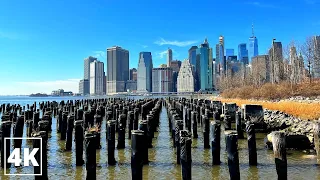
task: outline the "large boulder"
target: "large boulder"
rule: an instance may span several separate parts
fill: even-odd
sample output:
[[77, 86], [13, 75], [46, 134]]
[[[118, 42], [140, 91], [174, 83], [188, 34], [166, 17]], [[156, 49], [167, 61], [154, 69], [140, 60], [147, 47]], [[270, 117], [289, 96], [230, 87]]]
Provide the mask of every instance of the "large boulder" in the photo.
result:
[[[286, 139], [286, 148], [291, 149], [296, 149], [300, 150], [311, 149], [313, 148], [312, 141], [305, 135], [300, 134], [296, 133], [283, 131], [285, 133]], [[272, 149], [272, 140], [274, 132], [271, 133], [266, 136], [265, 140], [265, 144], [267, 148]]]

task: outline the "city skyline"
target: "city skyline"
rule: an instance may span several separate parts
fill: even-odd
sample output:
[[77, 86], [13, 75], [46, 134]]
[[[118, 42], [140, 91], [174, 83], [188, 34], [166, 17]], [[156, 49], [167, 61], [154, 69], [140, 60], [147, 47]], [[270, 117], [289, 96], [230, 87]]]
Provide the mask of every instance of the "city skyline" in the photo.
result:
[[[129, 68], [137, 67], [138, 63], [137, 54], [142, 51], [152, 52], [155, 68], [160, 64], [166, 64], [166, 51], [169, 46], [173, 52], [173, 59], [183, 60], [188, 57], [188, 49], [193, 45], [199, 46], [206, 36], [212, 48], [218, 43], [219, 34], [225, 37], [225, 49], [235, 49], [234, 53], [238, 55], [237, 48], [240, 43], [248, 43], [248, 39], [251, 35], [251, 24], [254, 23], [255, 35], [259, 41], [259, 54], [266, 54], [271, 45], [272, 38], [276, 38], [286, 46], [291, 40], [302, 41], [307, 37], [319, 34], [320, 30], [319, 16], [316, 12], [317, 2], [310, 4], [303, 0], [289, 5], [283, 2], [271, 1], [267, 2], [259, 1], [251, 3], [226, 1], [222, 2], [214, 2], [208, 1], [208, 7], [203, 7], [198, 4], [193, 6], [192, 12], [177, 12], [176, 8], [183, 9], [190, 7], [189, 3], [172, 3], [164, 9], [160, 6], [165, 2], [156, 2], [150, 3], [139, 1], [138, 6], [131, 2], [122, 7], [121, 17], [126, 17], [129, 23], [121, 23], [110, 29], [108, 25], [117, 23], [112, 16], [113, 12], [117, 18], [120, 6], [115, 3], [97, 3], [77, 4], [75, 8], [73, 3], [56, 2], [52, 4], [33, 0], [29, 2], [21, 2], [17, 4], [12, 1], [0, 2], [0, 19], [3, 23], [0, 27], [0, 52], [1, 62], [0, 81], [3, 85], [0, 89], [0, 95], [25, 94], [40, 92], [50, 93], [54, 89], [61, 88], [69, 91], [78, 92], [79, 81], [83, 76], [83, 58], [93, 56], [106, 65], [106, 49], [116, 44], [130, 51]], [[223, 7], [234, 8], [234, 14], [225, 14], [223, 19], [216, 18], [214, 13], [209, 13], [213, 10], [217, 13], [222, 12]], [[235, 13], [250, 10], [250, 13], [242, 13], [242, 22], [235, 22]], [[196, 21], [192, 29], [188, 30], [190, 20], [204, 17], [204, 15], [208, 15], [201, 21]], [[140, 22], [141, 17], [151, 20], [153, 24], [160, 27], [155, 28], [144, 21]], [[309, 9], [300, 16], [291, 12], [300, 11], [303, 7]], [[159, 11], [165, 10], [169, 12], [161, 14], [150, 7], [159, 7]], [[95, 12], [90, 14], [83, 14], [84, 10]], [[111, 18], [109, 22], [103, 22], [106, 16]], [[140, 8], [145, 9], [149, 12], [139, 12]], [[219, 22], [219, 28], [211, 28]], [[200, 8], [204, 9], [201, 13], [196, 9]], [[39, 17], [37, 9], [42, 9]], [[149, 17], [144, 17], [145, 13], [149, 13]], [[10, 7], [15, 8], [15, 11], [10, 11]], [[205, 29], [198, 28], [204, 26], [209, 27]], [[127, 31], [128, 28], [137, 30]], [[168, 24], [167, 18], [171, 19]], [[72, 8], [72, 12], [67, 11]], [[208, 23], [209, 18], [212, 23]]]

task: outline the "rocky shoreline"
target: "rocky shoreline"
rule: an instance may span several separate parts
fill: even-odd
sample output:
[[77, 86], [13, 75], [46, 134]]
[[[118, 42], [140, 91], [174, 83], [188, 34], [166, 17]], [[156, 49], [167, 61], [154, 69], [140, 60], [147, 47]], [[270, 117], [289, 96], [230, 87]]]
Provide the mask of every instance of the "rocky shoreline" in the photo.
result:
[[313, 149], [314, 145], [313, 144], [313, 126], [315, 122], [319, 122], [316, 120], [312, 121], [308, 120], [303, 120], [299, 118], [294, 117], [290, 115], [280, 111], [274, 111], [265, 109], [264, 114], [265, 114], [263, 123], [265, 128], [266, 132], [269, 132], [265, 140], [266, 145], [268, 148], [272, 148], [271, 140], [273, 135], [272, 131], [280, 131], [285, 132], [286, 138], [287, 148], [294, 149], [299, 149], [303, 150], [308, 149]]

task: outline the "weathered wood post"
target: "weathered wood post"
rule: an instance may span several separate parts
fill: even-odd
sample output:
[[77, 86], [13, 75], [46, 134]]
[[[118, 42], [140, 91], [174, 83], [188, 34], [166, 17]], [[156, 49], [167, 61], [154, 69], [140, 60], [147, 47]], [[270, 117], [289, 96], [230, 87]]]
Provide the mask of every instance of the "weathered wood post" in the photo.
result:
[[122, 115], [119, 115], [118, 120], [118, 129], [119, 127], [118, 134], [118, 140], [117, 149], [124, 149], [125, 147], [125, 126], [126, 116], [124, 114], [120, 114]]
[[60, 108], [58, 111], [57, 120], [56, 118], [56, 123], [57, 133], [61, 133], [62, 123], [62, 112], [63, 112]]
[[116, 124], [116, 120], [108, 120], [107, 123], [107, 143], [108, 159], [108, 164], [111, 165], [115, 165], [116, 163], [114, 152], [115, 150], [115, 138]]
[[203, 130], [203, 134], [204, 148], [206, 149], [210, 148], [210, 137], [209, 139], [210, 133], [210, 124], [209, 119], [206, 115], [202, 115]]
[[246, 130], [248, 143], [249, 159], [249, 165], [254, 166], [258, 165], [257, 164], [257, 157], [256, 142], [255, 131], [254, 124], [249, 121], [247, 121], [246, 124]]
[[128, 130], [128, 139], [131, 139], [131, 132], [133, 129], [134, 116], [134, 112], [133, 111], [129, 111], [127, 116]]
[[33, 120], [27, 120], [26, 123], [26, 129], [27, 127], [26, 135], [27, 137], [31, 137], [33, 129]]
[[72, 137], [73, 133], [74, 121], [74, 117], [75, 119], [74, 115], [69, 115], [67, 121], [67, 129], [66, 144], [65, 143], [66, 147], [66, 150], [71, 150], [72, 148], [72, 142], [73, 138]]
[[273, 132], [272, 139], [272, 143], [274, 154], [275, 161], [277, 174], [279, 180], [286, 180], [287, 178], [287, 166], [286, 147], [286, 138], [284, 133], [282, 132], [280, 132], [276, 131], [278, 132]]
[[[11, 126], [12, 122], [10, 121], [2, 121], [1, 124], [1, 129], [2, 133], [1, 140], [1, 167], [4, 168], [4, 162], [6, 162], [6, 168], [10, 167], [11, 164], [4, 160], [7, 160], [10, 154], [10, 150], [11, 144], [9, 139], [5, 141], [5, 138], [10, 138], [11, 132]], [[4, 156], [4, 152], [6, 152], [6, 157]], [[5, 142], [6, 144], [6, 149], [4, 146]]]
[[219, 120], [214, 120], [216, 121], [211, 121], [211, 131], [210, 129], [211, 136], [212, 160], [212, 164], [215, 165], [219, 165], [221, 163], [220, 159], [221, 141], [221, 125]]
[[317, 155], [317, 163], [320, 164], [320, 124], [319, 122], [315, 122], [317, 123], [314, 123], [313, 129], [314, 135], [314, 144]]
[[[19, 116], [15, 124], [14, 125], [14, 134], [13, 134], [15, 138], [21, 138], [23, 135], [24, 119], [24, 117], [20, 116]], [[22, 139], [14, 139], [14, 147], [17, 148], [21, 148], [22, 143]]]
[[177, 164], [178, 164], [182, 163], [180, 162], [181, 156], [180, 158], [181, 154], [180, 138], [180, 131], [183, 130], [183, 120], [175, 120], [175, 137], [176, 153], [176, 158]]
[[[39, 166], [35, 166], [34, 164], [34, 174], [43, 174], [41, 175], [35, 175], [35, 180], [47, 180], [48, 178], [48, 169], [47, 146], [47, 141], [48, 137], [45, 135], [48, 134], [44, 131], [40, 131], [33, 134], [33, 138], [34, 137], [38, 139], [33, 139], [33, 147], [34, 149], [37, 148], [39, 149], [34, 156], [37, 162], [39, 162]], [[42, 150], [42, 154], [41, 152]], [[40, 140], [41, 139], [43, 140]]]
[[238, 110], [236, 113], [236, 128], [238, 136], [238, 139], [244, 139], [244, 137], [242, 129], [242, 123], [241, 114]]
[[235, 131], [225, 131], [226, 145], [227, 152], [228, 156], [228, 165], [230, 177], [231, 180], [240, 180], [239, 160], [238, 149], [238, 142], [237, 135]]
[[196, 111], [192, 111], [191, 114], [192, 128], [192, 133], [193, 131], [192, 135], [193, 133], [193, 138], [198, 138], [198, 134], [197, 129], [198, 125], [197, 124], [197, 112]]
[[190, 134], [188, 130], [184, 130], [180, 131], [180, 138], [181, 156], [181, 161], [182, 179], [185, 180], [191, 180], [191, 171], [192, 173], [191, 166], [192, 161], [191, 154], [191, 132]]
[[231, 126], [231, 116], [227, 114], [225, 114], [224, 119], [224, 124], [225, 130], [231, 130], [232, 129]]
[[33, 130], [37, 130], [38, 126], [38, 122], [40, 121], [39, 114], [39, 112], [34, 112], [33, 119]]
[[61, 133], [60, 140], [66, 140], [67, 123], [68, 116], [68, 112], [65, 111], [64, 113], [63, 111], [61, 126], [62, 124], [61, 129]]
[[133, 127], [134, 130], [138, 130], [139, 122], [139, 110], [140, 112], [139, 108], [135, 108], [134, 110], [134, 114]]
[[132, 176], [132, 180], [142, 180], [142, 173], [144, 161], [145, 146], [144, 144], [145, 140], [145, 136], [143, 131], [139, 130], [132, 130], [132, 134], [131, 151], [131, 166]]
[[76, 157], [76, 166], [82, 166], [84, 164], [83, 155], [83, 147], [84, 133], [83, 124], [83, 120], [77, 120], [74, 122], [75, 130], [75, 139]]
[[96, 178], [96, 147], [95, 143], [96, 139], [94, 135], [95, 134], [89, 133], [91, 132], [86, 132], [85, 135], [85, 140], [86, 158], [86, 172], [87, 170], [86, 179], [89, 180], [95, 180]]
[[[147, 132], [148, 134], [148, 121], [146, 120], [140, 120], [139, 123], [139, 130], [143, 131], [144, 133], [144, 138], [145, 138], [144, 142], [147, 142], [148, 137]], [[143, 162], [144, 164], [148, 164], [149, 162], [148, 149], [148, 145], [146, 144], [142, 147], [144, 148], [143, 157]]]

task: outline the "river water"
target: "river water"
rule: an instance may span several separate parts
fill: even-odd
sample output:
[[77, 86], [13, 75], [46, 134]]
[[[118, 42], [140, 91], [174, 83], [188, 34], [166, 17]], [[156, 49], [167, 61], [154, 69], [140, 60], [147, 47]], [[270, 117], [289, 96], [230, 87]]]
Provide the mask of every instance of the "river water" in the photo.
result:
[[[170, 135], [167, 116], [165, 107], [163, 108], [160, 117], [160, 123], [159, 132], [155, 134], [153, 142], [154, 148], [149, 149], [149, 159], [151, 162], [143, 167], [143, 179], [157, 179], [164, 180], [181, 179], [181, 170], [180, 166], [176, 165], [175, 152]], [[86, 171], [85, 166], [79, 167], [75, 166], [75, 148], [73, 143], [72, 151], [64, 152], [65, 141], [60, 141], [60, 136], [56, 131], [56, 119], [53, 119], [52, 130], [51, 136], [48, 141], [48, 169], [49, 179], [62, 179], [67, 178], [80, 180], [85, 178]], [[222, 127], [221, 134], [221, 166], [211, 166], [211, 149], [203, 149], [203, 139], [200, 128], [198, 129], [199, 139], [192, 139], [192, 178], [199, 180], [217, 179], [224, 180], [230, 179], [227, 164], [227, 156], [225, 149], [224, 132]], [[273, 152], [264, 148], [264, 137], [267, 135], [258, 133], [256, 141], [257, 143], [258, 166], [252, 168], [248, 164], [248, 149], [246, 140], [239, 140], [238, 143], [240, 167], [241, 179], [255, 180], [262, 179], [267, 179], [272, 180], [277, 179], [273, 156]], [[126, 148], [122, 150], [115, 150], [115, 157], [118, 163], [114, 166], [107, 166], [107, 159], [106, 134], [106, 122], [103, 120], [101, 136], [101, 149], [96, 151], [97, 155], [97, 179], [101, 179], [122, 180], [131, 179], [131, 166], [130, 168], [131, 148], [130, 141], [126, 138]], [[320, 179], [320, 170], [316, 163], [315, 155], [308, 155], [300, 151], [288, 151], [288, 179], [299, 180], [307, 180]], [[23, 97], [0, 97], [0, 104], [7, 103], [24, 105], [42, 101], [58, 101], [70, 99], [78, 99], [81, 97], [70, 97], [66, 98], [58, 97], [39, 98]], [[5, 172], [12, 174], [17, 173], [33, 173], [33, 167], [18, 168], [12, 167]], [[5, 176], [3, 169], [0, 168], [0, 179], [6, 180], [9, 179], [34, 179], [34, 176]], [[25, 147], [32, 147], [32, 143], [24, 140], [22, 146]], [[24, 128], [24, 137], [26, 133], [26, 128]]]

